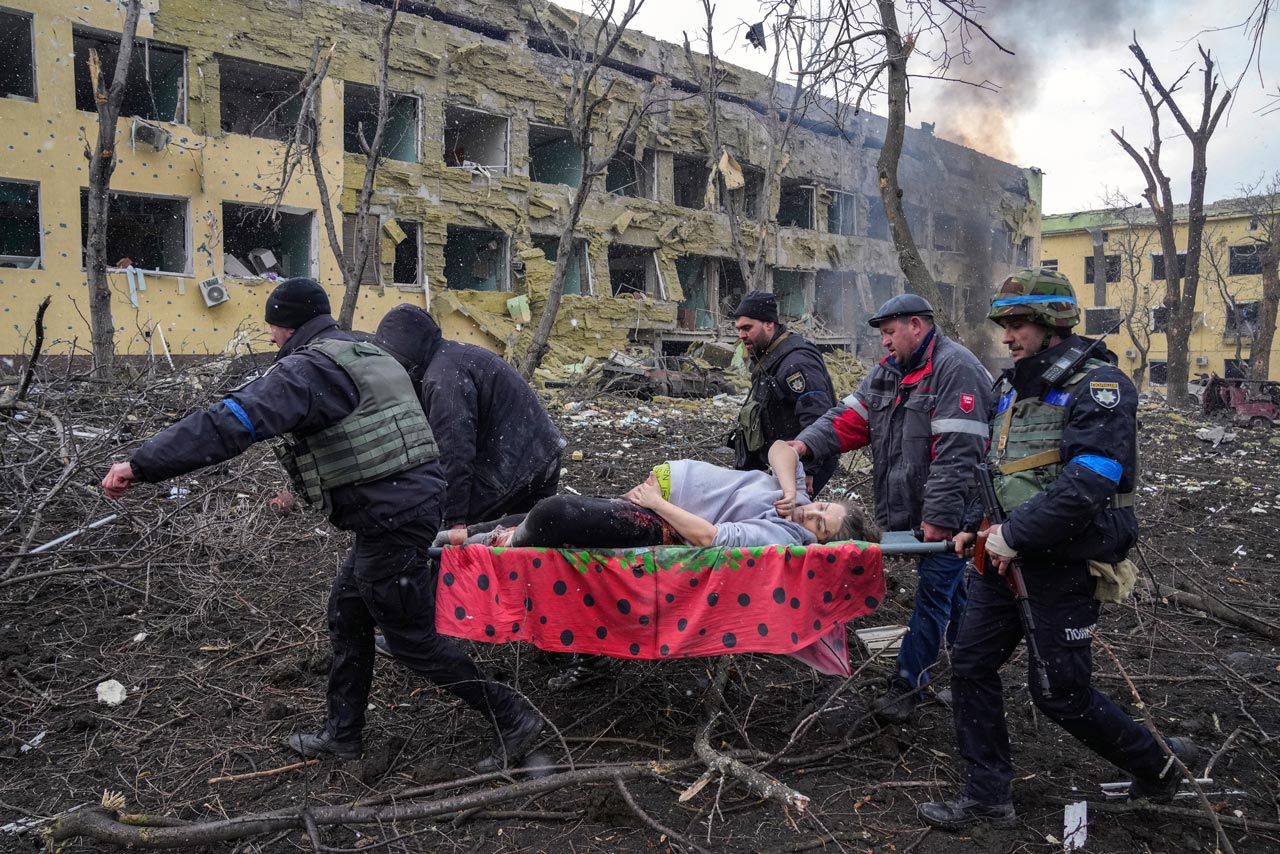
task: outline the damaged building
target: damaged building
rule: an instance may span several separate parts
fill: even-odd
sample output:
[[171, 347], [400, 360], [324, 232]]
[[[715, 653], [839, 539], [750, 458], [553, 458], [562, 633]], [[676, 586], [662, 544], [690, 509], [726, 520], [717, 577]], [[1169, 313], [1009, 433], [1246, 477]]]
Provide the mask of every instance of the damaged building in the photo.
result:
[[[290, 183], [276, 217], [266, 209], [298, 114], [297, 91], [315, 40], [337, 44], [328, 77], [320, 87], [318, 145], [342, 242], [349, 248], [360, 225], [351, 214], [365, 167], [359, 136], [376, 119], [379, 42], [389, 4], [351, 0], [277, 3], [264, 0], [145, 0], [118, 129], [107, 244], [118, 351], [136, 356], [158, 351], [157, 339], [173, 354], [215, 353], [261, 327], [261, 307], [273, 276], [315, 275], [339, 303], [342, 274], [330, 247], [315, 180], [305, 173]], [[548, 363], [553, 366], [629, 348], [671, 353], [731, 333], [730, 310], [746, 288], [732, 245], [726, 203], [745, 219], [744, 239], [765, 241], [766, 282], [792, 325], [825, 346], [880, 348], [865, 336], [865, 317], [904, 285], [878, 191], [876, 161], [886, 128], [883, 118], [863, 113], [842, 129], [808, 118], [791, 133], [776, 194], [764, 187], [769, 138], [756, 96], [768, 92], [765, 77], [729, 65], [719, 108], [720, 140], [742, 172], [743, 188], [721, 203], [706, 188], [723, 152], [708, 151], [708, 110], [695, 82], [703, 77], [678, 46], [628, 32], [606, 68], [617, 103], [634, 103], [656, 74], [663, 101], [592, 189], [578, 225]], [[547, 6], [536, 19], [522, 3], [403, 0], [391, 43], [389, 114], [369, 229], [375, 248], [363, 270], [355, 327], [370, 330], [389, 307], [405, 301], [430, 307], [448, 336], [504, 352], [522, 350], [544, 302], [572, 194], [583, 178], [583, 159], [564, 123], [568, 71], [556, 35], [574, 30], [573, 14]], [[85, 143], [97, 134], [88, 53], [113, 70], [124, 16], [117, 2], [0, 0], [0, 275], [6, 319], [0, 353], [22, 353], [38, 300], [51, 293], [46, 351], [82, 354], [89, 338], [83, 253], [88, 175]], [[908, 130], [899, 173], [915, 238], [955, 316], [980, 314], [995, 276], [1040, 255], [1040, 175], [935, 137], [927, 127]]]

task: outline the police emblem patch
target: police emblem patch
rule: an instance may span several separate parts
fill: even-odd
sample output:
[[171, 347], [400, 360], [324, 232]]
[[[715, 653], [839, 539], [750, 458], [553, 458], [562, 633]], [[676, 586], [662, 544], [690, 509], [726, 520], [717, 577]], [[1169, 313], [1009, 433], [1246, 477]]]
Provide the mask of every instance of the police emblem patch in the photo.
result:
[[1100, 382], [1090, 381], [1090, 396], [1101, 406], [1108, 409], [1114, 408], [1120, 400], [1119, 384], [1115, 382]]
[[967, 393], [961, 393], [959, 400], [959, 407], [962, 412], [966, 413], [970, 413], [974, 410], [975, 404], [975, 398], [973, 394]]
[[798, 371], [786, 377], [786, 382], [789, 388], [794, 392], [798, 394], [804, 392], [806, 385], [805, 375]]

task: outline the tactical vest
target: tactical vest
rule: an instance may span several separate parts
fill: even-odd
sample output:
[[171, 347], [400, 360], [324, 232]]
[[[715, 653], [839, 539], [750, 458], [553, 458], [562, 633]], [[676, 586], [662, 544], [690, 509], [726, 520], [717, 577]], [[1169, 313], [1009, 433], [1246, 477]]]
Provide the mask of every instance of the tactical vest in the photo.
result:
[[[1012, 384], [1006, 379], [1001, 386], [997, 413], [992, 422], [988, 460], [999, 472], [994, 478], [995, 491], [1002, 507], [1007, 514], [1041, 492], [1061, 474], [1064, 464], [1061, 458], [1060, 445], [1067, 418], [1067, 403], [1088, 372], [1103, 367], [1109, 367], [1109, 363], [1090, 357], [1060, 386], [1052, 388], [1042, 397], [1017, 400]], [[1110, 505], [1114, 508], [1134, 506], [1134, 494], [1130, 492], [1115, 495]]]
[[781, 413], [773, 412], [775, 403], [783, 398], [778, 389], [778, 380], [773, 374], [774, 369], [786, 355], [808, 343], [804, 338], [787, 331], [774, 342], [771, 348], [752, 370], [752, 386], [738, 417], [738, 434], [742, 439], [744, 450], [753, 455], [768, 446], [768, 434], [795, 436], [802, 427], [792, 411]]
[[438, 447], [410, 379], [396, 360], [372, 344], [338, 339], [322, 339], [300, 349], [320, 352], [343, 369], [355, 385], [360, 399], [355, 409], [338, 423], [305, 435], [290, 433], [291, 441], [276, 445], [276, 453], [293, 481], [295, 490], [311, 505], [320, 507], [325, 513], [331, 512], [330, 491], [338, 487], [374, 481], [439, 457]]

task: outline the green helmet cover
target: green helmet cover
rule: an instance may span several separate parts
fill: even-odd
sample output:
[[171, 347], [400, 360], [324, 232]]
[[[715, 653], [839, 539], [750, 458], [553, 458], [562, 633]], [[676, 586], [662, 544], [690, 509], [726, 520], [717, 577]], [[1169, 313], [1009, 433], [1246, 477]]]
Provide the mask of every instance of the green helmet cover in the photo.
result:
[[1069, 330], [1080, 322], [1080, 314], [1073, 288], [1069, 280], [1057, 271], [1043, 268], [1021, 270], [1006, 279], [992, 298], [988, 319], [998, 322], [1007, 318], [1020, 318], [1057, 330]]

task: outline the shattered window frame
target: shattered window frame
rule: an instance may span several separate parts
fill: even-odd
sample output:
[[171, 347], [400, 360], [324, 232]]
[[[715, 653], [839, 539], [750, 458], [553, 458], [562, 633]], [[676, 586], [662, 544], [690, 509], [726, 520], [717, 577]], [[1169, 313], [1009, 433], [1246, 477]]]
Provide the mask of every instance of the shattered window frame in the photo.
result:
[[[444, 273], [447, 290], [465, 290], [485, 292], [508, 292], [512, 290], [510, 272], [510, 238], [506, 233], [495, 229], [454, 224], [446, 226], [446, 242], [444, 248]], [[490, 243], [497, 241], [497, 246], [482, 246], [471, 250], [472, 269], [466, 285], [461, 284], [465, 279], [459, 265], [466, 259], [456, 258], [457, 249], [450, 251], [450, 245], [456, 238], [471, 243], [487, 236]], [[492, 266], [493, 287], [474, 287], [478, 283], [487, 283], [490, 279], [489, 274], [477, 278], [476, 271], [482, 262]], [[479, 248], [498, 253], [493, 261], [486, 260]], [[457, 275], [450, 278], [450, 267]], [[455, 256], [455, 260], [450, 260], [451, 254]]]
[[[369, 236], [369, 248], [364, 267], [359, 276], [359, 285], [377, 286], [381, 284], [381, 225], [378, 214], [367, 214], [365, 229]], [[343, 213], [341, 226], [342, 230], [342, 256], [344, 265], [352, 261], [358, 226], [356, 213]]]
[[[421, 158], [421, 98], [415, 94], [393, 91], [388, 89], [388, 117], [384, 129], [382, 158], [398, 162], [417, 163]], [[378, 91], [377, 87], [344, 80], [343, 93], [343, 153], [366, 156], [360, 145], [359, 126], [362, 118], [369, 117], [374, 124], [365, 124], [365, 135], [370, 138], [376, 129]], [[412, 133], [411, 147], [412, 151], [407, 157], [402, 149], [405, 141], [403, 131], [395, 142], [389, 138], [393, 125], [393, 119], [403, 122]], [[402, 113], [406, 104], [410, 105], [412, 115], [406, 118]], [[358, 103], [363, 107], [357, 115], [354, 110]], [[368, 102], [371, 98], [373, 103], [370, 110]]]
[[[220, 54], [216, 58], [219, 66], [219, 125], [220, 133], [286, 142], [291, 137], [300, 117], [301, 100], [298, 88], [304, 76], [302, 72], [286, 67]], [[257, 86], [249, 96], [228, 98], [228, 70], [237, 78], [248, 77], [256, 81], [269, 77], [274, 78], [271, 82], [282, 88], [274, 89]], [[264, 112], [260, 109], [246, 113], [248, 121], [243, 123], [240, 115], [228, 116], [228, 105], [245, 103], [250, 98], [256, 101], [264, 100], [264, 96], [274, 96], [275, 104]], [[322, 116], [323, 105], [318, 99], [316, 107], [317, 114]], [[244, 92], [233, 92], [234, 96]], [[286, 86], [286, 78], [291, 78]]]
[[[0, 7], [0, 45], [6, 58], [12, 59], [13, 80], [7, 83], [5, 77], [0, 77], [0, 98], [33, 102], [38, 101], [38, 86], [33, 13]], [[6, 43], [9, 33], [15, 36], [12, 45]], [[25, 75], [22, 69], [24, 57], [26, 69]], [[20, 30], [25, 33], [25, 41], [19, 34]], [[30, 91], [19, 91], [20, 87]]]
[[[1106, 268], [1106, 283], [1118, 282], [1121, 280], [1121, 256], [1117, 254], [1108, 254], [1103, 257]], [[1093, 267], [1094, 260], [1092, 254], [1084, 256], [1084, 284], [1095, 284], [1095, 279]]]
[[855, 334], [858, 297], [857, 273], [852, 270], [820, 270], [815, 273], [814, 280], [813, 314], [816, 320], [830, 332], [842, 337]]
[[[541, 184], [565, 186], [575, 190], [585, 177], [585, 159], [581, 150], [567, 128], [539, 122], [529, 122], [528, 133], [528, 168], [530, 181]], [[573, 165], [571, 157], [565, 157], [561, 163], [546, 162], [554, 156], [546, 151], [551, 146], [567, 146], [576, 152], [577, 166]], [[572, 182], [565, 179], [571, 176], [577, 176]], [[535, 135], [543, 138], [535, 144]], [[539, 166], [540, 158], [544, 162]]]
[[1095, 306], [1084, 308], [1084, 334], [1088, 336], [1104, 336], [1116, 333], [1122, 324], [1123, 320], [1120, 306]]
[[892, 237], [886, 210], [882, 199], [878, 196], [867, 196], [868, 207], [867, 226], [867, 237], [871, 239], [889, 241]]
[[1232, 380], [1240, 380], [1249, 379], [1249, 373], [1251, 365], [1251, 359], [1239, 358], [1224, 358], [1223, 379]]
[[716, 328], [718, 315], [712, 308], [715, 298], [715, 288], [713, 280], [716, 259], [703, 255], [683, 255], [676, 258], [674, 263], [681, 286], [683, 297], [677, 308], [676, 328], [688, 332], [711, 332]]
[[[284, 251], [284, 246], [276, 242], [276, 247], [264, 245], [261, 241], [245, 241], [246, 245], [255, 242], [259, 245], [252, 248], [267, 248], [276, 256], [281, 277], [314, 277], [318, 266], [317, 247], [317, 218], [315, 210], [282, 206], [278, 209], [282, 219], [276, 223], [273, 230], [283, 238], [281, 224], [285, 225], [294, 234], [305, 227], [307, 240], [305, 265], [300, 269], [294, 269], [292, 261], [287, 267], [285, 262], [293, 257]], [[270, 206], [225, 199], [221, 202], [223, 258], [233, 254], [233, 247], [227, 245], [233, 231], [229, 209], [241, 209], [241, 214], [234, 228], [237, 236], [241, 228], [251, 229], [258, 234], [271, 226], [267, 220]], [[243, 257], [233, 255], [250, 270], [252, 263], [247, 249]], [[256, 217], [260, 222], [256, 225], [241, 225], [248, 217]], [[224, 267], [223, 277], [240, 278], [226, 272]], [[283, 220], [286, 216], [292, 218], [304, 218], [305, 224], [297, 219]]]
[[[703, 210], [705, 206], [706, 189], [710, 174], [705, 155], [691, 155], [672, 153], [672, 205], [691, 210]], [[699, 177], [701, 180], [679, 181], [680, 174], [688, 174], [692, 177]]]
[[1148, 385], [1167, 385], [1168, 381], [1168, 366], [1167, 359], [1152, 359], [1148, 361], [1147, 378]]
[[[572, 251], [577, 264], [577, 290], [567, 290], [570, 273], [566, 268], [564, 294], [569, 295], [594, 296], [593, 279], [588, 250], [588, 241], [584, 239], [574, 238]], [[546, 260], [553, 264], [557, 261], [559, 235], [543, 235], [533, 234], [530, 238], [532, 245], [542, 251]]]
[[[396, 223], [406, 235], [405, 240], [395, 243], [395, 258], [392, 264], [392, 284], [399, 287], [424, 287], [423, 247], [422, 243], [423, 233], [422, 223], [416, 220], [396, 218]], [[407, 255], [402, 255], [401, 247], [413, 248], [416, 254], [413, 260], [414, 270], [412, 280], [406, 281], [398, 274], [411, 262]]]
[[[1165, 281], [1165, 263], [1163, 253], [1150, 252], [1151, 274], [1151, 281]], [[1186, 274], [1186, 268], [1187, 252], [1177, 252], [1178, 264], [1178, 278], [1185, 278]]]
[[[191, 201], [189, 197], [163, 194], [110, 190], [109, 194], [107, 230], [105, 249], [108, 269], [114, 271], [124, 270], [116, 265], [118, 261], [127, 258], [134, 262], [133, 267], [146, 273], [182, 277], [193, 276], [193, 259]], [[161, 266], [144, 266], [157, 253], [162, 260], [165, 251], [174, 249], [174, 234], [169, 234], [167, 246], [162, 231], [154, 227], [138, 229], [135, 217], [143, 215], [143, 211], [125, 213], [116, 209], [120, 206], [131, 205], [142, 209], [148, 201], [176, 206], [181, 215], [181, 249], [182, 263], [180, 269], [166, 269]], [[87, 224], [88, 187], [81, 187], [79, 192], [81, 225], [81, 269], [86, 271]], [[120, 231], [131, 226], [136, 230], [132, 235], [123, 235]], [[137, 245], [120, 246], [122, 242]]]
[[[504, 173], [509, 172], [511, 161], [511, 117], [460, 104], [445, 103], [444, 106], [441, 139], [441, 161], [449, 168], [472, 168], [463, 164], [473, 163], [481, 170], [500, 170]], [[459, 118], [459, 113], [472, 115], [479, 120], [502, 125], [501, 140], [503, 163], [482, 163], [466, 156], [466, 149], [461, 146], [463, 132], [471, 127], [470, 122], [464, 127], [460, 122], [457, 127], [452, 126], [454, 119]], [[450, 144], [450, 134], [455, 134], [452, 150]], [[463, 152], [463, 157], [458, 156], [459, 151]], [[468, 132], [465, 138], [472, 138]], [[475, 132], [483, 133], [483, 129]]]
[[1224, 306], [1224, 314], [1223, 337], [1245, 336], [1250, 337], [1255, 336], [1259, 317], [1260, 301], [1256, 300], [1238, 300]]
[[1258, 275], [1262, 274], [1263, 256], [1267, 249], [1267, 243], [1257, 242], [1238, 246], [1229, 246], [1228, 276]]
[[[620, 243], [611, 243], [608, 248], [608, 267], [610, 279], [610, 295], [615, 298], [627, 298], [637, 294], [658, 299], [666, 299], [666, 290], [658, 264], [656, 250], [649, 247]], [[642, 258], [644, 266], [644, 285], [642, 290], [638, 290], [628, 283], [615, 279], [614, 272], [615, 252], [619, 253], [619, 258]]]
[[1058, 258], [1052, 259], [1045, 259], [1040, 262], [1040, 269], [1057, 271], [1059, 263]]
[[[816, 185], [809, 179], [782, 179], [779, 183], [779, 202], [776, 222], [780, 228], [795, 228], [803, 230], [815, 230], [816, 212]], [[801, 195], [806, 196], [807, 205], [788, 204], [788, 196], [793, 203]], [[797, 215], [803, 206], [807, 211], [807, 217], [802, 218]]]
[[[813, 295], [816, 285], [816, 277], [814, 271], [794, 268], [773, 268], [771, 272], [772, 288], [778, 303], [779, 314], [783, 318], [797, 321], [812, 314]], [[785, 284], [779, 288], [779, 278], [780, 274]]]
[[[0, 269], [43, 269], [43, 233], [40, 200], [40, 182], [4, 178], [0, 180], [0, 226], [12, 223], [15, 231], [29, 233], [10, 243], [5, 236], [9, 233], [7, 227], [0, 230]], [[29, 200], [24, 202], [16, 198], [11, 202], [7, 199], [10, 193], [28, 195]], [[9, 251], [34, 248], [36, 254], [32, 255], [24, 252]], [[23, 215], [24, 210], [30, 207], [30, 213]]]
[[[127, 73], [128, 77], [119, 113], [120, 118], [137, 118], [151, 122], [185, 125], [187, 120], [188, 54], [186, 48], [136, 37]], [[73, 68], [75, 109], [95, 114], [97, 110], [88, 63], [89, 50], [98, 47], [105, 87], [111, 86], [122, 34], [90, 27], [73, 26]], [[171, 80], [156, 81], [153, 76], [153, 56], [158, 54], [177, 61], [177, 69], [170, 68]], [[157, 91], [164, 92], [164, 102], [173, 101], [173, 114], [162, 116]], [[145, 88], [150, 98], [138, 92], [138, 88]], [[139, 104], [151, 110], [138, 109]]]
[[1149, 330], [1153, 333], [1162, 334], [1167, 333], [1168, 327], [1169, 311], [1167, 306], [1162, 304], [1150, 307], [1150, 319]]
[[932, 245], [935, 250], [951, 252], [958, 251], [961, 235], [959, 218], [951, 215], [938, 212], [934, 214], [934, 226], [932, 238]]
[[[656, 198], [656, 171], [653, 167], [654, 161], [654, 153], [651, 149], [644, 152], [641, 158], [636, 158], [633, 151], [618, 151], [610, 161], [606, 169], [605, 182], [605, 193], [619, 198], [640, 198], [652, 200]], [[619, 186], [617, 172], [626, 169], [630, 175], [623, 175], [624, 182]], [[637, 192], [624, 192], [629, 188], [636, 188]]]
[[842, 236], [856, 236], [857, 220], [857, 194], [832, 188], [829, 192], [831, 199], [827, 211], [827, 233]]

